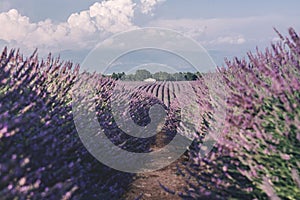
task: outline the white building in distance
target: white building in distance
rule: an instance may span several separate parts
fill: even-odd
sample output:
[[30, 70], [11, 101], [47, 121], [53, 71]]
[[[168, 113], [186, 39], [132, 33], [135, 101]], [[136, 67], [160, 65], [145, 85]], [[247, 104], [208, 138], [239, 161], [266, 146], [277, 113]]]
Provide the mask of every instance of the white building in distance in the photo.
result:
[[156, 82], [156, 79], [150, 78], [148, 78], [143, 81], [147, 82]]

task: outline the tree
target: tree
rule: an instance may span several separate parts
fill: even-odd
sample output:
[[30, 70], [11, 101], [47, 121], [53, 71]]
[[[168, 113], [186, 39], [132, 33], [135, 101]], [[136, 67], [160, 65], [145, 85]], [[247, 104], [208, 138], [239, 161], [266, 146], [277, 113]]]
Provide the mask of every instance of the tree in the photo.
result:
[[187, 81], [197, 80], [195, 79], [197, 79], [197, 75], [193, 73], [189, 72], [185, 73], [185, 76], [184, 76]]
[[144, 79], [150, 78], [152, 77], [150, 72], [144, 69], [139, 69], [141, 70], [137, 70], [135, 74], [135, 79], [141, 81], [146, 80]]
[[112, 78], [116, 80], [122, 79], [125, 75], [125, 73], [124, 72], [120, 73], [115, 73], [115, 72], [111, 75], [111, 79]]

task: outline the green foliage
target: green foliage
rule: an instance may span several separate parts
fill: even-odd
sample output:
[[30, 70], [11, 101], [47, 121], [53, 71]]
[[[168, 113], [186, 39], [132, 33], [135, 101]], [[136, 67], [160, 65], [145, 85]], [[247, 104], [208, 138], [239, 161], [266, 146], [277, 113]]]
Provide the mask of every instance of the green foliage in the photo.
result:
[[133, 74], [125, 74], [125, 72], [117, 73], [114, 72], [113, 74], [109, 76], [104, 76], [106, 77], [110, 77], [116, 80], [120, 80], [133, 81], [144, 81], [145, 79], [152, 78], [156, 80], [157, 81], [190, 81], [197, 80], [200, 76], [201, 78], [201, 73], [199, 72], [194, 73], [188, 72], [180, 72], [172, 73], [164, 72], [160, 71], [153, 74], [152, 74], [147, 70], [143, 69], [139, 69]]

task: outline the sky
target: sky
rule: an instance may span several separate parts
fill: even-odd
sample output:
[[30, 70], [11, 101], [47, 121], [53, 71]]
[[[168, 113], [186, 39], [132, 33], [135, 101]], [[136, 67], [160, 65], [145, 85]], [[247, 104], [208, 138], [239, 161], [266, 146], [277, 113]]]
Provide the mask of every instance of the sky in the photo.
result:
[[287, 35], [288, 28], [292, 27], [300, 33], [300, 0], [254, 0], [250, 1], [230, 0], [114, 0], [26, 0], [0, 0], [0, 47], [19, 48], [25, 55], [29, 55], [38, 47], [39, 56], [44, 58], [50, 51], [55, 55], [60, 55], [64, 59], [79, 63], [83, 61], [85, 57], [98, 43], [111, 36], [129, 30], [146, 27], [159, 27], [175, 30], [200, 43], [209, 53], [218, 65], [222, 65], [225, 57], [231, 59], [235, 56], [240, 57], [245, 57], [247, 52], [254, 51], [258, 47], [262, 50], [273, 42], [278, 41], [278, 37], [273, 28], [278, 29], [283, 35]]

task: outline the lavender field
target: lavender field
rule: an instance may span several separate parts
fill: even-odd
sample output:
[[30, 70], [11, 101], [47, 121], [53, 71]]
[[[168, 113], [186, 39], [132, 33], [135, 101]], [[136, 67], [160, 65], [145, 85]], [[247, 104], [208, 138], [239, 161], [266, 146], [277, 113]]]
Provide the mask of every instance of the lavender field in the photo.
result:
[[[169, 143], [177, 133], [190, 138], [184, 130], [179, 133], [180, 123], [178, 98], [189, 98], [189, 91], [185, 88], [191, 88], [196, 95], [198, 106], [201, 116], [197, 121], [192, 144], [184, 154], [184, 159], [180, 159], [174, 174], [184, 183], [184, 187], [175, 190], [173, 185], [160, 184], [160, 190], [167, 194], [160, 199], [284, 199], [295, 200], [300, 198], [300, 35], [290, 27], [288, 37], [277, 33], [281, 40], [262, 51], [249, 52], [247, 60], [238, 58], [226, 61], [227, 66], [219, 67], [215, 73], [205, 74], [194, 81], [134, 82], [137, 92], [132, 98], [131, 115], [137, 124], [142, 125], [149, 123], [149, 108], [155, 104], [161, 105], [166, 110], [166, 120], [159, 134], [146, 139], [129, 136], [119, 129], [111, 113], [110, 95], [118, 80], [96, 74], [91, 77], [96, 113], [99, 124], [113, 144], [127, 151], [140, 152], [149, 152], [160, 148]], [[135, 196], [126, 196], [137, 175], [118, 171], [102, 164], [91, 155], [80, 140], [73, 120], [78, 117], [72, 112], [72, 96], [74, 91], [85, 84], [76, 78], [85, 76], [80, 67], [50, 56], [45, 60], [39, 59], [36, 52], [29, 57], [23, 56], [20, 51], [4, 49], [0, 60], [0, 199], [156, 199], [142, 193]], [[210, 153], [203, 158], [200, 154], [207, 131], [214, 132], [211, 126], [218, 118], [212, 114], [214, 107], [209, 95], [209, 91], [202, 77], [214, 77], [217, 73], [222, 80], [227, 93], [226, 98], [220, 99], [226, 111], [226, 117], [222, 126], [222, 131]], [[89, 103], [84, 94], [78, 97], [82, 102]]]

